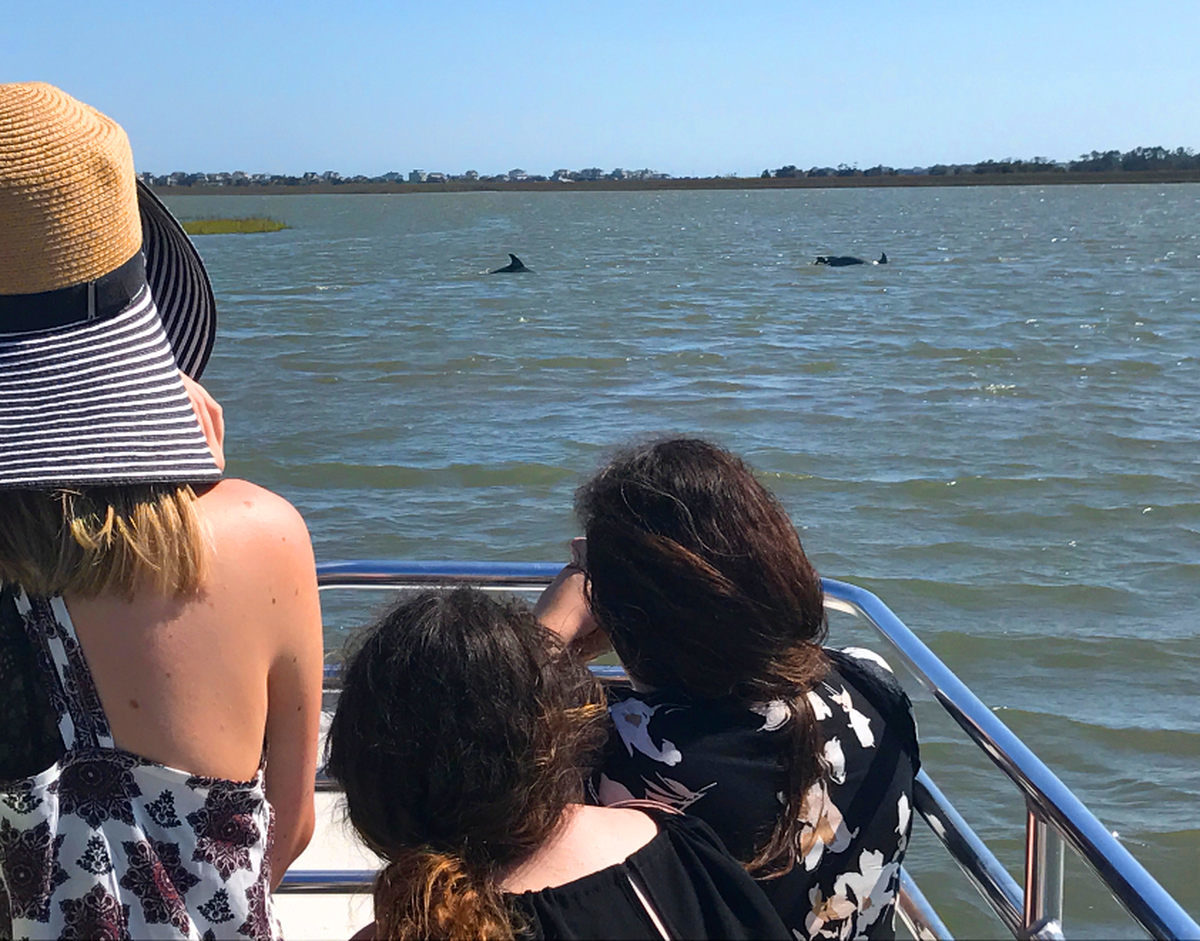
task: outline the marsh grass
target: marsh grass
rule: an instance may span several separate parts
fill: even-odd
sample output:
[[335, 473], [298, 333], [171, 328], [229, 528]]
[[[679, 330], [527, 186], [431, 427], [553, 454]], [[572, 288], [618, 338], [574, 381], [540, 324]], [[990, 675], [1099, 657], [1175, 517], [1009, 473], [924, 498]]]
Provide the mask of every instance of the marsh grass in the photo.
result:
[[192, 220], [181, 223], [188, 235], [259, 233], [279, 231], [288, 228], [286, 224], [277, 220], [259, 217], [251, 218], [225, 218]]

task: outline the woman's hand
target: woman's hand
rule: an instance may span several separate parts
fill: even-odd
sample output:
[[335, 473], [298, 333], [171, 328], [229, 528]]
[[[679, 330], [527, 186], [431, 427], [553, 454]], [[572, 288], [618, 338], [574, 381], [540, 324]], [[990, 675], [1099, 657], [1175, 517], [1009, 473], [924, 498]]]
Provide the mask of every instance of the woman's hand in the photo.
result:
[[203, 432], [218, 469], [223, 472], [225, 468], [225, 458], [223, 448], [225, 432], [222, 407], [203, 386], [180, 370], [180, 377], [191, 402], [194, 412]]
[[610, 649], [610, 642], [593, 617], [587, 602], [585, 569], [586, 559], [586, 540], [579, 536], [571, 542], [572, 560], [560, 572], [539, 598], [534, 608], [534, 613], [544, 626], [556, 634], [567, 647], [584, 660], [590, 660]]

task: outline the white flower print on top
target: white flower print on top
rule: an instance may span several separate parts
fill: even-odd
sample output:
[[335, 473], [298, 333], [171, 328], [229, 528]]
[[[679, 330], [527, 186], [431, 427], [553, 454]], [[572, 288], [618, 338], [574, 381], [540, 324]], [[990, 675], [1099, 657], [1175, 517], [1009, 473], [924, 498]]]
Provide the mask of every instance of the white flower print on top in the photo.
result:
[[853, 699], [849, 691], [843, 685], [839, 693], [831, 694], [831, 699], [845, 710], [850, 725], [862, 747], [866, 748], [874, 746], [875, 739], [870, 727], [870, 720], [866, 715], [855, 708]]
[[613, 780], [601, 772], [594, 786], [595, 796], [600, 805], [606, 806], [631, 800], [636, 797], [624, 784]]
[[787, 703], [781, 700], [773, 700], [769, 702], [753, 705], [749, 707], [751, 711], [764, 717], [764, 722], [758, 731], [775, 731], [787, 723], [791, 716], [791, 710]]
[[898, 823], [895, 831], [898, 835], [898, 855], [906, 849], [911, 819], [911, 806], [907, 794], [901, 793], [898, 799]]
[[846, 759], [840, 740], [836, 737], [831, 737], [825, 744], [823, 750], [823, 762], [830, 780], [836, 784], [843, 784], [846, 779]]
[[640, 699], [633, 698], [610, 706], [609, 713], [617, 732], [631, 756], [635, 750], [657, 761], [673, 766], [682, 761], [682, 755], [673, 743], [664, 739], [661, 747], [655, 746], [648, 732], [649, 720], [661, 706], [650, 707]]
[[867, 648], [855, 647], [854, 646], [841, 648], [842, 653], [846, 654], [860, 660], [867, 661], [875, 664], [890, 673], [894, 672], [889, 664], [884, 658], [874, 651]]
[[858, 829], [851, 830], [847, 825], [840, 810], [830, 798], [824, 781], [818, 781], [809, 788], [803, 799], [801, 828], [798, 837], [799, 841], [798, 852], [806, 869], [810, 872], [817, 867], [826, 851], [836, 853], [844, 851], [858, 834]]
[[657, 782], [644, 778], [645, 790], [646, 797], [675, 807], [683, 811], [702, 797], [708, 791], [717, 786], [716, 782], [707, 784], [697, 790], [692, 790], [682, 783], [665, 777], [661, 774], [656, 774]]
[[817, 721], [822, 721], [833, 716], [832, 710], [816, 691], [808, 691], [807, 696], [808, 700], [813, 711], [814, 717]]
[[847, 872], [837, 877], [834, 884], [836, 894], [855, 900], [858, 912], [857, 929], [861, 934], [876, 921], [894, 894], [892, 887], [893, 882], [898, 876], [899, 864], [894, 862], [885, 863], [882, 852], [864, 850], [859, 857], [859, 871]]
[[829, 938], [843, 941], [850, 938], [854, 927], [855, 904], [844, 896], [836, 894], [825, 897], [818, 886], [814, 886], [808, 891], [811, 910], [806, 917], [805, 934], [793, 929], [794, 937], [799, 941], [803, 941], [807, 938]]
[[[715, 782], [706, 785], [697, 790], [692, 790], [681, 782], [656, 774], [657, 781], [641, 777], [642, 789], [637, 796], [670, 806], [683, 811], [702, 797], [707, 791], [717, 786]], [[601, 772], [594, 787], [595, 796], [599, 803], [606, 806], [633, 799], [635, 795], [623, 784], [613, 780]]]

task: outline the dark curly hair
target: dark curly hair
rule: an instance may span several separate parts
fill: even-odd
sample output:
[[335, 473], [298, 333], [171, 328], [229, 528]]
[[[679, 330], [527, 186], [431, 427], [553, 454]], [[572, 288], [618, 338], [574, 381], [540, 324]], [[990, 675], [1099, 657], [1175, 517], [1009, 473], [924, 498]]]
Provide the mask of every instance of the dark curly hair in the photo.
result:
[[829, 664], [820, 647], [827, 631], [821, 583], [785, 510], [738, 457], [710, 442], [692, 438], [673, 438], [637, 445], [620, 452], [576, 493], [575, 509], [587, 536], [587, 582], [590, 607], [631, 676], [651, 686], [676, 690], [693, 699], [731, 699], [749, 704], [779, 699], [790, 704], [792, 745], [783, 767], [787, 779], [786, 806], [769, 838], [746, 865], [758, 877], [784, 874], [795, 864], [804, 793], [820, 778], [822, 741], [806, 695], [826, 674]]
[[389, 862], [375, 885], [375, 914], [379, 938], [459, 937], [508, 938], [521, 928], [498, 886], [504, 871], [525, 858], [554, 832], [568, 804], [582, 801], [584, 779], [605, 736], [604, 695], [584, 664], [564, 652], [521, 601], [495, 599], [476, 589], [462, 588], [447, 592], [427, 591], [400, 602], [369, 628], [346, 667], [341, 695], [327, 741], [327, 770], [345, 789], [350, 821], [367, 845]]

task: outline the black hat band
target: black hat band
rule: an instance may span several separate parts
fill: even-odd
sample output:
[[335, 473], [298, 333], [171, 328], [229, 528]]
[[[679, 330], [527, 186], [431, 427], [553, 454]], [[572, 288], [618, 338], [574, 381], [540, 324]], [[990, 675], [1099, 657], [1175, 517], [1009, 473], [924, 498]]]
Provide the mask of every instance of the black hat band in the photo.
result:
[[0, 295], [0, 334], [17, 334], [44, 331], [66, 326], [111, 318], [127, 309], [147, 284], [145, 262], [142, 252], [138, 252], [116, 269], [95, 280], [46, 292]]

